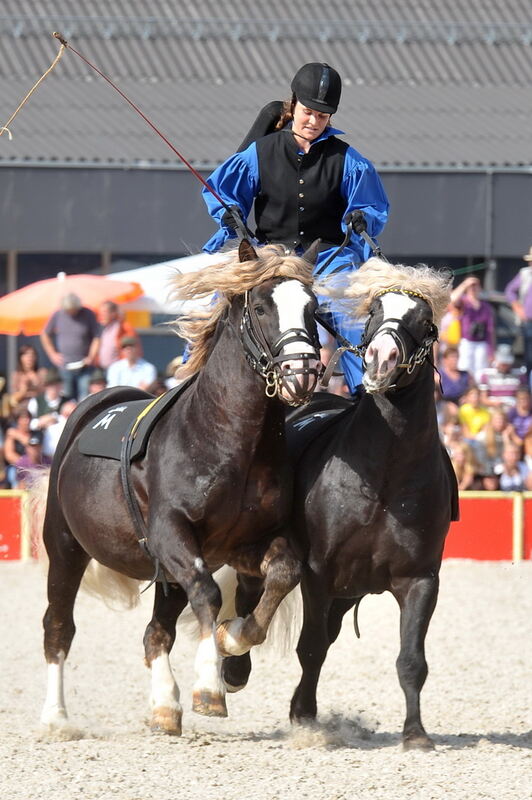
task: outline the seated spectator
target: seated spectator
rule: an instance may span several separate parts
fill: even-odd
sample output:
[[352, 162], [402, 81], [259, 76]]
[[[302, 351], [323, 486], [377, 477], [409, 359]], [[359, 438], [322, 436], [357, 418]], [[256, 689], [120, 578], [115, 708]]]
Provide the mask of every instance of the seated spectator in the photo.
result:
[[64, 398], [62, 394], [63, 383], [59, 372], [56, 368], [52, 368], [46, 371], [44, 382], [44, 390], [39, 394], [28, 402], [28, 409], [33, 417], [30, 426], [32, 430], [43, 430], [49, 425], [57, 421], [57, 412], [60, 405]]
[[164, 379], [160, 377], [158, 377], [147, 387], [146, 391], [151, 394], [157, 397], [164, 395], [167, 391], [167, 388]]
[[38, 471], [48, 468], [52, 462], [51, 458], [42, 453], [42, 447], [43, 437], [41, 432], [35, 430], [31, 435], [26, 446], [26, 452], [16, 463], [16, 488], [23, 489], [27, 489], [31, 487], [32, 478]]
[[453, 348], [457, 350], [461, 339], [461, 332], [460, 311], [450, 303], [440, 323], [439, 338], [441, 345], [441, 353], [446, 352], [448, 348]]
[[105, 301], [100, 305], [98, 317], [102, 328], [100, 336], [100, 342], [98, 354], [98, 360], [99, 366], [105, 370], [114, 362], [121, 358], [120, 347], [121, 340], [125, 337], [130, 337], [138, 339], [140, 348], [140, 341], [133, 326], [122, 317], [118, 305], [112, 301]]
[[497, 347], [491, 367], [487, 368], [482, 374], [479, 381], [479, 387], [481, 391], [481, 399], [484, 405], [489, 407], [502, 406], [507, 409], [515, 405], [515, 396], [518, 388], [527, 386], [526, 368], [514, 366], [514, 358], [510, 344], [502, 344]]
[[[454, 347], [448, 347], [444, 352], [441, 358], [439, 369], [443, 399], [458, 405], [460, 399], [474, 384], [474, 378], [469, 372], [458, 368], [458, 349]], [[436, 381], [439, 377], [436, 373]]]
[[94, 394], [101, 391], [107, 387], [107, 382], [105, 373], [101, 368], [96, 368], [92, 373], [90, 377], [89, 390], [89, 394]]
[[464, 437], [470, 439], [474, 439], [491, 418], [490, 410], [480, 403], [480, 392], [478, 387], [471, 387], [464, 397], [458, 411], [458, 419], [463, 428]]
[[13, 407], [26, 402], [30, 399], [35, 397], [43, 390], [45, 369], [39, 367], [37, 350], [31, 345], [22, 345], [18, 351], [17, 366], [11, 375], [10, 384], [10, 389], [11, 403]]
[[504, 449], [501, 462], [495, 466], [495, 472], [499, 478], [499, 484], [501, 491], [524, 491], [527, 486], [528, 469], [525, 463], [521, 458], [521, 448], [513, 444], [509, 444]]
[[472, 441], [472, 445], [482, 474], [487, 475], [492, 474], [496, 464], [501, 462], [504, 448], [513, 442], [509, 423], [505, 412], [501, 409], [494, 409], [490, 420], [479, 432]]
[[4, 457], [6, 464], [6, 477], [9, 488], [16, 488], [16, 465], [19, 459], [26, 454], [26, 448], [32, 433], [30, 429], [31, 417], [26, 405], [19, 405], [14, 409], [8, 422], [8, 426], [4, 438]]
[[122, 358], [111, 364], [107, 372], [107, 386], [132, 386], [146, 390], [149, 386], [157, 377], [157, 371], [154, 365], [139, 356], [139, 346], [138, 339], [133, 337], [122, 337], [121, 344], [121, 350]]
[[526, 436], [532, 427], [532, 400], [530, 392], [526, 387], [521, 387], [516, 390], [515, 399], [515, 405], [509, 409], [507, 415], [510, 426], [510, 433], [515, 444], [522, 445]]
[[479, 469], [473, 453], [473, 449], [465, 442], [460, 442], [453, 445], [450, 453], [450, 457], [456, 476], [458, 483], [458, 487], [459, 491], [472, 490], [476, 488], [480, 488], [480, 483], [477, 479]]
[[488, 302], [482, 300], [480, 296], [481, 288], [480, 280], [474, 276], [469, 276], [456, 287], [451, 294], [451, 304], [461, 314], [461, 337], [459, 345], [459, 369], [467, 371], [478, 381], [481, 374], [488, 367], [493, 355], [495, 343], [495, 319], [493, 310]]
[[48, 457], [53, 458], [60, 437], [62, 433], [68, 418], [77, 406], [77, 401], [69, 398], [63, 398], [58, 410], [57, 418], [55, 422], [47, 427], [44, 431], [42, 452]]

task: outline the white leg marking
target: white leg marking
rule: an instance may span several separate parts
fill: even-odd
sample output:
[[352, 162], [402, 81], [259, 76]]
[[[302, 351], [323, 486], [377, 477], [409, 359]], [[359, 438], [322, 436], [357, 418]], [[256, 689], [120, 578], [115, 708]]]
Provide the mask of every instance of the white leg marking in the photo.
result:
[[223, 627], [224, 631], [221, 645], [224, 652], [233, 655], [242, 655], [250, 650], [250, 646], [245, 644], [242, 640], [242, 630], [245, 620], [239, 616], [223, 623]]
[[164, 653], [153, 660], [151, 664], [151, 694], [150, 698], [151, 708], [167, 708], [174, 709], [179, 712], [183, 712], [179, 702], [180, 694], [179, 689], [174, 677], [170, 663], [168, 654]]
[[195, 660], [195, 668], [197, 679], [194, 685], [194, 691], [200, 691], [205, 690], [217, 695], [225, 695], [224, 686], [221, 675], [221, 660], [216, 643], [214, 628], [211, 635], [201, 641], [198, 647]]
[[64, 697], [64, 682], [63, 677], [65, 656], [63, 652], [59, 652], [59, 663], [49, 663], [47, 675], [47, 691], [44, 706], [41, 715], [41, 722], [51, 727], [61, 727], [65, 725], [67, 721], [67, 715]]

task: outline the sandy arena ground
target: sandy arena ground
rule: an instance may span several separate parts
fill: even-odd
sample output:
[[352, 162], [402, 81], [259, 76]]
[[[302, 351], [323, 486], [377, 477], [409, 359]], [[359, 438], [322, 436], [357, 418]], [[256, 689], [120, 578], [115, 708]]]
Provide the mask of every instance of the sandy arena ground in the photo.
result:
[[394, 664], [398, 649], [398, 610], [390, 595], [365, 598], [359, 611], [362, 640], [354, 638], [351, 613], [346, 616], [343, 629], [324, 666], [319, 693], [319, 724], [314, 731], [293, 733], [287, 718], [290, 699], [300, 671], [294, 653], [279, 659], [270, 649], [256, 651], [251, 682], [242, 693], [228, 696], [229, 719], [206, 719], [190, 712], [194, 646], [189, 642], [177, 644], [172, 655], [184, 710], [182, 738], [152, 734], [146, 726], [149, 673], [143, 664], [142, 635], [151, 613], [151, 589], [135, 611], [114, 612], [87, 594], [79, 594], [76, 610], [77, 632], [66, 667], [66, 694], [71, 723], [79, 729], [79, 737], [69, 741], [49, 740], [38, 728], [45, 687], [45, 667], [42, 652], [41, 618], [45, 608], [45, 579], [41, 567], [33, 563], [0, 563], [1, 608], [0, 629], [3, 658], [0, 701], [1, 800], [108, 800], [233, 800], [351, 800], [420, 798], [424, 800], [528, 800], [532, 795], [531, 674], [532, 562], [517, 564], [450, 561], [443, 564], [439, 602], [426, 641], [430, 674], [422, 695], [423, 722], [438, 747], [433, 753], [403, 752], [399, 743], [405, 707]]

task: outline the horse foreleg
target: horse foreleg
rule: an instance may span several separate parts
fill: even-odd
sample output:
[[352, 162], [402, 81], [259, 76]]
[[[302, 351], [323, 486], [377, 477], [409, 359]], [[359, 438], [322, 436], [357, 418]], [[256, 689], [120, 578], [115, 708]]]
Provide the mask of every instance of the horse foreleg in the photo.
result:
[[47, 663], [47, 688], [45, 700], [41, 715], [41, 723], [52, 729], [63, 727], [67, 722], [67, 713], [64, 696], [64, 686], [63, 677], [64, 663], [69, 651], [76, 630], [73, 617], [73, 611], [75, 600], [83, 574], [89, 561], [89, 557], [66, 530], [55, 536], [56, 525], [53, 533], [47, 536], [45, 526], [45, 542], [49, 559], [48, 582], [48, 606], [43, 619], [44, 637], [44, 650]]
[[168, 585], [168, 595], [165, 595], [161, 583], [156, 583], [153, 616], [145, 631], [144, 640], [146, 665], [151, 669], [151, 692], [150, 697], [151, 713], [150, 728], [154, 731], [161, 731], [168, 734], [181, 735], [182, 708], [179, 702], [180, 697], [179, 690], [170, 665], [169, 654], [175, 640], [177, 618], [187, 603], [186, 594], [180, 586]]
[[396, 665], [400, 683], [406, 698], [406, 716], [403, 731], [403, 749], [418, 749], [429, 750], [434, 748], [434, 743], [427, 734], [421, 722], [420, 707], [420, 693], [428, 673], [427, 663], [425, 658], [424, 643], [430, 620], [436, 604], [439, 584], [438, 576], [434, 576], [401, 581], [391, 589], [401, 608], [400, 636], [401, 646]]
[[290, 706], [290, 721], [295, 722], [302, 722], [306, 720], [314, 720], [317, 713], [317, 686], [322, 666], [325, 660], [330, 643], [329, 632], [329, 611], [332, 603], [326, 594], [320, 581], [307, 569], [303, 577], [301, 584], [303, 599], [303, 624], [297, 648], [297, 654], [302, 670], [300, 682], [294, 692]]
[[[251, 659], [249, 651], [239, 656], [228, 656], [223, 659], [222, 670], [223, 679], [228, 692], [236, 692], [244, 688], [248, 681], [251, 670]], [[244, 617], [251, 612], [257, 605], [263, 590], [264, 579], [238, 575], [238, 583], [235, 598], [235, 604], [236, 612], [239, 617]]]
[[301, 575], [301, 565], [290, 549], [286, 540], [282, 537], [276, 537], [269, 546], [260, 563], [260, 572], [265, 575], [264, 590], [255, 609], [244, 618], [240, 617], [220, 623], [217, 629], [217, 639], [219, 648], [223, 655], [242, 655], [255, 646], [264, 642], [272, 619], [281, 602], [288, 593], [298, 585]]

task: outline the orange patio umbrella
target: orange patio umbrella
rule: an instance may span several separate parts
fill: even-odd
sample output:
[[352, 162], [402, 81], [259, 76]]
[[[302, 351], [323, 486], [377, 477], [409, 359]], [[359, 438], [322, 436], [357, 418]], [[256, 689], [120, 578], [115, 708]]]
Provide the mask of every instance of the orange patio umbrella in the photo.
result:
[[0, 300], [0, 334], [17, 335], [21, 333], [29, 336], [41, 333], [50, 315], [60, 307], [62, 296], [71, 293], [78, 295], [83, 305], [95, 311], [103, 301], [109, 300], [119, 303], [128, 302], [144, 294], [140, 284], [134, 281], [111, 280], [101, 275], [80, 274], [70, 275], [59, 273], [57, 277], [36, 282], [3, 296]]

